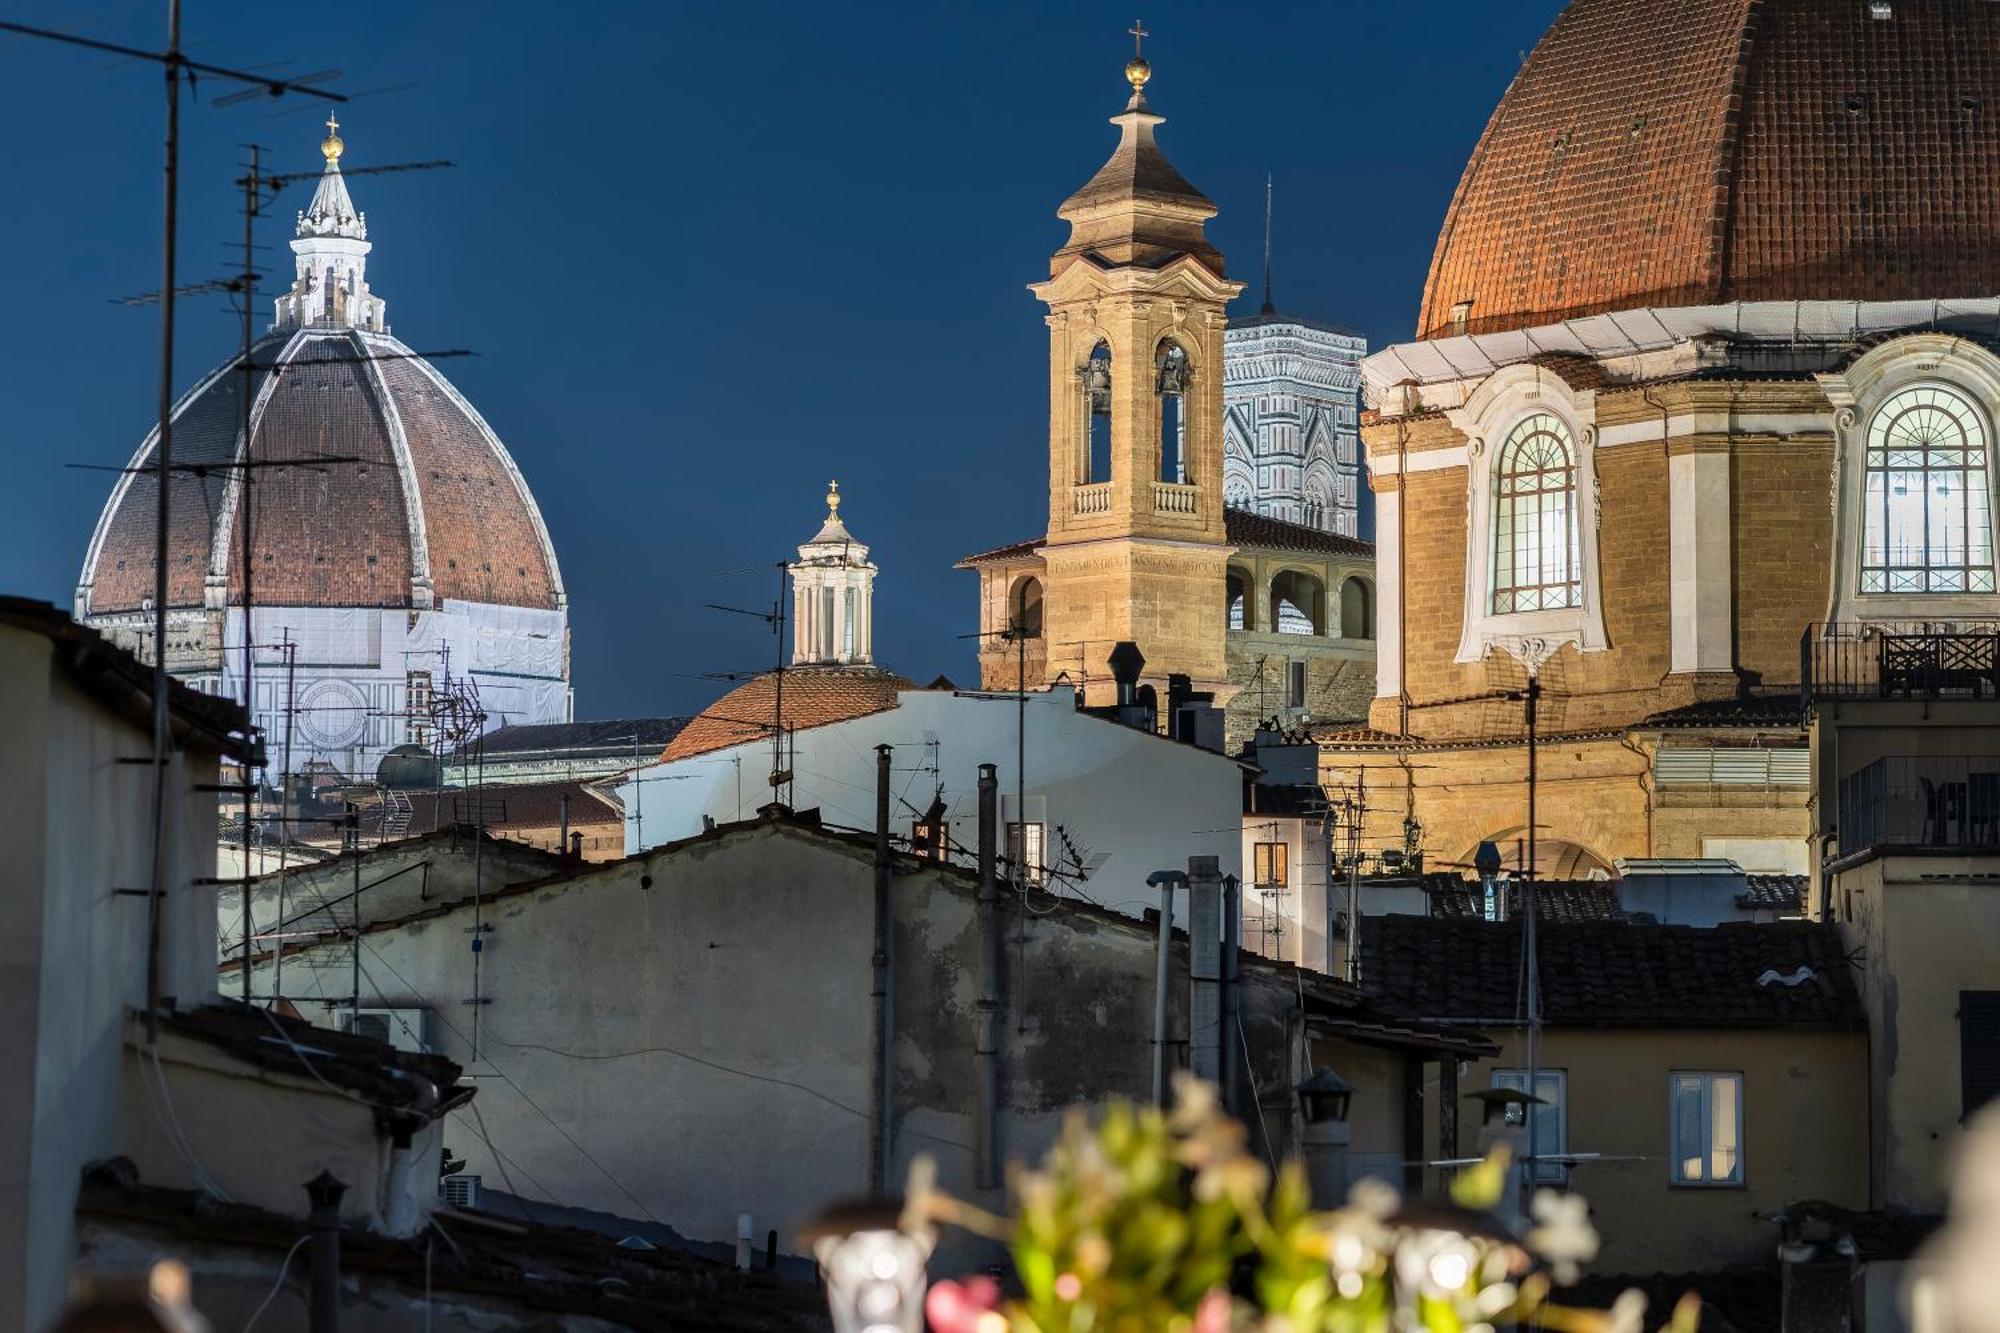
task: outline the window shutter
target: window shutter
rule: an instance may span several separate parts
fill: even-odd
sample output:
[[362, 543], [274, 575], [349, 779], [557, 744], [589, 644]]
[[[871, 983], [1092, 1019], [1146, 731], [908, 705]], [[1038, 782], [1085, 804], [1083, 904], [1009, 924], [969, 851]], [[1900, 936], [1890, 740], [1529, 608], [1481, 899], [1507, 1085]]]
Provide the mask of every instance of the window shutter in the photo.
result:
[[1960, 995], [1960, 1024], [1962, 1119], [1967, 1119], [1989, 1102], [2000, 1096], [2000, 991], [1962, 991]]

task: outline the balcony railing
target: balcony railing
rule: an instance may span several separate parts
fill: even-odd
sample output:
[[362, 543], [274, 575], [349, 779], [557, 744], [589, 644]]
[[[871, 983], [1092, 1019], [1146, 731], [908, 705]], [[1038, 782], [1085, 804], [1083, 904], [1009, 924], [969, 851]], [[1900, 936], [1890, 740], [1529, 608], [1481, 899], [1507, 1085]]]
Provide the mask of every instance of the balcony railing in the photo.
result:
[[1159, 482], [1155, 484], [1155, 512], [1163, 513], [1192, 515], [1197, 512], [1198, 488], [1192, 485], [1175, 483]]
[[2000, 755], [1970, 756], [1882, 757], [1843, 779], [1839, 785], [1839, 844], [1842, 854], [1879, 846], [2000, 850]]
[[1810, 624], [1801, 640], [1801, 689], [1805, 704], [1838, 699], [1955, 698], [2000, 698], [2000, 620], [1959, 620]]
[[1073, 493], [1074, 512], [1078, 515], [1108, 513], [1112, 506], [1112, 484], [1107, 482], [1076, 486]]

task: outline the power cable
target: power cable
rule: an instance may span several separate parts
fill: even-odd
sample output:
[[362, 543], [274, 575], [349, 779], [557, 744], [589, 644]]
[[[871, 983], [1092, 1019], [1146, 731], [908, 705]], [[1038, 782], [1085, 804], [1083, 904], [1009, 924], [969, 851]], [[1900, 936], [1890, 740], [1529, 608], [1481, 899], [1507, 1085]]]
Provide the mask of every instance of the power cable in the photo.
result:
[[287, 1251], [271, 1290], [243, 1326], [243, 1333], [250, 1333], [282, 1289], [291, 1262], [298, 1251], [311, 1238], [307, 1235], [299, 1238]]

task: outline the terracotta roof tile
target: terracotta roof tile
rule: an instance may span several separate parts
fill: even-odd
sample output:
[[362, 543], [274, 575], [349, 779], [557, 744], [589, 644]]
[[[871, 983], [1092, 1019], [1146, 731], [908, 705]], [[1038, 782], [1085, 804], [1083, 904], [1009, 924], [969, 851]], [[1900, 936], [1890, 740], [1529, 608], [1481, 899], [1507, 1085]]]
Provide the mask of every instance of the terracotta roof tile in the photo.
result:
[[[1835, 927], [1817, 922], [1733, 923], [1711, 928], [1601, 921], [1545, 922], [1537, 931], [1543, 1013], [1554, 1026], [1720, 1028], [1859, 1027], [1863, 1020], [1858, 994]], [[1363, 989], [1399, 1013], [1484, 1022], [1513, 1022], [1524, 1012], [1521, 1001], [1522, 938], [1519, 921], [1495, 925], [1474, 919], [1382, 916], [1363, 918]]]
[[1873, 20], [1868, 4], [1799, 0], [1573, 0], [1535, 48], [1493, 114], [1464, 172], [1441, 229], [1418, 323], [1419, 338], [1452, 332], [1452, 307], [1472, 301], [1466, 332], [1520, 328], [1608, 310], [1752, 300], [1840, 299], [1907, 300], [1989, 293], [2000, 288], [2000, 215], [1992, 207], [1992, 182], [2000, 172], [2000, 16], [1992, 5], [1961, 0], [1896, 0], [1891, 20]]
[[[892, 673], [872, 668], [809, 667], [783, 672], [782, 713], [776, 718], [785, 728], [802, 730], [896, 708], [900, 691], [918, 688], [912, 682]], [[770, 739], [778, 699], [778, 675], [769, 672], [741, 684], [692, 719], [664, 749], [663, 761], [684, 759], [750, 741]]]
[[1231, 544], [1241, 547], [1302, 551], [1372, 558], [1376, 549], [1371, 543], [1235, 508], [1225, 508], [1226, 537]]

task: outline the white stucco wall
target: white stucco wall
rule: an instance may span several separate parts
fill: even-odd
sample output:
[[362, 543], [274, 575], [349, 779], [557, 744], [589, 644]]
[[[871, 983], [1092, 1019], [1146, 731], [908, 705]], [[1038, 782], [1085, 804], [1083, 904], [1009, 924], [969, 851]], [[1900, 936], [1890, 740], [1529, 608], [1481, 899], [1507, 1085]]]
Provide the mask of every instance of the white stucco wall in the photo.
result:
[[[38, 1328], [54, 1317], [68, 1291], [75, 1200], [83, 1164], [118, 1151], [125, 1012], [145, 1002], [147, 901], [115, 890], [144, 888], [150, 879], [151, 768], [117, 761], [150, 753], [148, 735], [76, 689], [55, 665], [46, 636], [0, 626], [0, 789], [8, 794], [0, 809], [0, 954], [0, 1068], [9, 1072], [0, 1082], [0, 1328]], [[186, 887], [192, 879], [214, 874], [215, 797], [190, 788], [217, 779], [214, 758], [197, 754], [175, 764], [172, 884], [163, 922], [162, 990], [187, 1006], [214, 994], [214, 891]]]
[[[1102, 861], [1077, 886], [1051, 885], [1058, 893], [1075, 888], [1103, 905], [1136, 914], [1156, 900], [1144, 881], [1154, 869], [1184, 867], [1190, 855], [1217, 855], [1224, 874], [1239, 874], [1242, 767], [1223, 756], [1075, 711], [1072, 691], [1061, 688], [1026, 697], [1025, 788], [1028, 821], [1045, 823], [1049, 864], [1067, 852]], [[977, 767], [989, 761], [997, 766], [1002, 821], [1012, 821], [1016, 788], [1018, 696], [908, 689], [894, 710], [796, 732], [790, 805], [799, 811], [817, 809], [827, 824], [863, 830], [875, 826], [876, 745], [893, 745], [892, 835], [905, 840], [937, 794], [946, 802], [951, 844], [976, 851]], [[628, 815], [627, 852], [697, 834], [705, 816], [722, 824], [753, 816], [770, 791], [771, 746], [760, 740], [645, 769], [618, 789]]]

